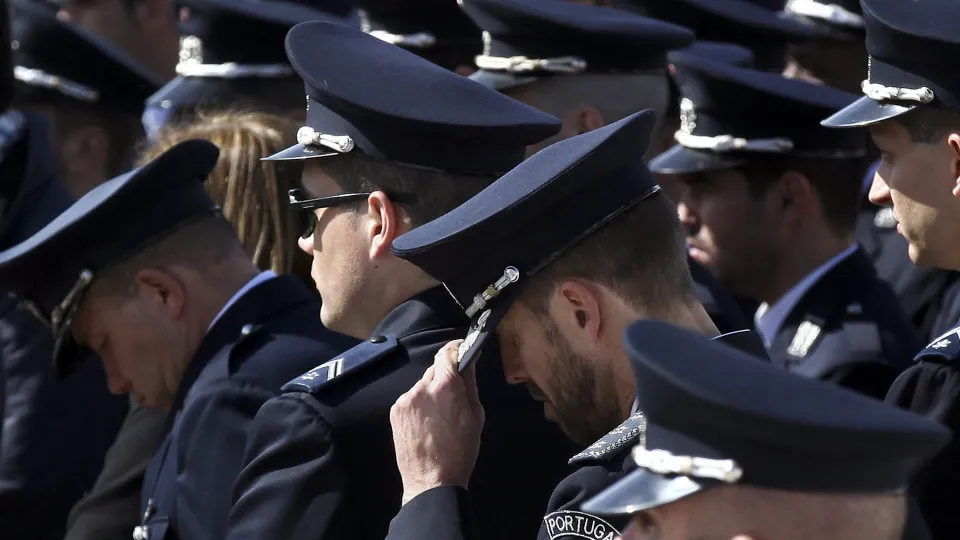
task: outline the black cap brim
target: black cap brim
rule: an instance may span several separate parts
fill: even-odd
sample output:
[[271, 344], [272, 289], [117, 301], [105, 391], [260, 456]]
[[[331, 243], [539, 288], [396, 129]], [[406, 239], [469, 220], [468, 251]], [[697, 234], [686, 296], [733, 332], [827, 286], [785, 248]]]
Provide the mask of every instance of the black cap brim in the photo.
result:
[[[719, 485], [720, 481], [687, 476], [658, 474], [644, 468], [637, 468], [584, 503], [581, 508], [585, 512], [601, 516], [625, 516], [666, 505]], [[645, 439], [648, 446], [652, 449], [667, 447], [675, 454], [717, 459], [721, 456], [711, 448], [673, 431], [648, 423], [646, 428]]]
[[692, 149], [676, 144], [650, 161], [648, 167], [651, 172], [657, 174], [686, 174], [727, 169], [738, 167], [744, 163], [743, 159], [713, 152]]
[[503, 72], [494, 72], [481, 69], [471, 74], [468, 78], [482, 85], [495, 90], [500, 91], [508, 90], [529, 84], [538, 80], [538, 77], [525, 77]]
[[919, 104], [882, 103], [864, 96], [821, 122], [822, 126], [834, 128], [849, 128], [870, 126], [900, 116], [917, 108]]
[[339, 153], [331, 150], [326, 150], [300, 144], [296, 144], [272, 155], [262, 158], [261, 161], [273, 161], [300, 160], [314, 158], [327, 157], [335, 155], [340, 155]]

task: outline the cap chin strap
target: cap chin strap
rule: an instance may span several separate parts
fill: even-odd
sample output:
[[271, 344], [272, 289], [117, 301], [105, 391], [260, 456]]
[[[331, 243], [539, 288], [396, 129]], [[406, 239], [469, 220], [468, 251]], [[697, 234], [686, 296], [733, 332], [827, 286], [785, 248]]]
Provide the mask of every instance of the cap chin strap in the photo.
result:
[[915, 89], [885, 86], [877, 83], [872, 83], [868, 80], [862, 81], [862, 90], [865, 96], [875, 101], [913, 101], [923, 104], [927, 104], [933, 101], [935, 97], [934, 93], [929, 87], [923, 87]]
[[581, 73], [587, 69], [587, 62], [581, 58], [570, 56], [545, 59], [528, 58], [524, 56], [502, 57], [479, 55], [475, 57], [475, 65], [481, 69], [493, 71], [505, 71], [511, 73], [527, 73], [539, 71], [543, 72], [573, 74]]
[[676, 455], [666, 450], [660, 449], [648, 449], [641, 445], [637, 445], [632, 451], [632, 458], [637, 465], [657, 474], [666, 475], [678, 475], [718, 480], [727, 483], [736, 483], [742, 476], [744, 470], [733, 460], [722, 460], [691, 456]]
[[385, 42], [405, 48], [424, 49], [433, 47], [436, 43], [436, 38], [433, 34], [426, 32], [419, 32], [412, 34], [396, 34], [381, 30], [371, 30], [366, 33]]
[[704, 136], [693, 135], [682, 130], [676, 132], [674, 136], [675, 140], [684, 147], [696, 150], [706, 150], [719, 153], [742, 151], [776, 153], [787, 153], [793, 150], [795, 144], [790, 139], [784, 138], [760, 139], [748, 139], [736, 137], [732, 135]]
[[94, 89], [80, 83], [37, 69], [29, 68], [22, 66], [14, 66], [14, 77], [25, 84], [54, 90], [62, 94], [82, 101], [94, 103], [99, 100], [99, 92]]
[[297, 133], [297, 142], [305, 146], [322, 146], [340, 153], [346, 153], [351, 151], [355, 146], [353, 139], [347, 135], [332, 135], [321, 133], [308, 126], [302, 126]]
[[259, 77], [264, 78], [273, 78], [294, 75], [293, 69], [287, 64], [242, 64], [236, 63], [206, 64], [203, 60], [203, 42], [198, 36], [185, 35], [180, 38], [179, 60], [176, 69], [177, 74], [184, 77], [200, 77], [229, 79]]
[[177, 74], [184, 77], [200, 77], [229, 79], [258, 77], [263, 78], [275, 78], [293, 75], [294, 71], [290, 66], [282, 64], [247, 65], [234, 63], [212, 64], [203, 64], [191, 62], [182, 62], [177, 64], [176, 69]]
[[816, 0], [790, 0], [785, 6], [784, 11], [791, 14], [822, 20], [832, 24], [856, 28], [864, 28], [865, 25], [863, 17], [846, 9], [840, 5], [823, 3]]

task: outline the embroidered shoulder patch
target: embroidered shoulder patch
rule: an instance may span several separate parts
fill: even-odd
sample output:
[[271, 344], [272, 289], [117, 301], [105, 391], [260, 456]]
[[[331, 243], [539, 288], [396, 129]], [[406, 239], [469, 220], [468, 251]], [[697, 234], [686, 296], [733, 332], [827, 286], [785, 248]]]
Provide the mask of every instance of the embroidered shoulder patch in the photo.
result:
[[399, 346], [395, 335], [375, 337], [364, 341], [333, 359], [323, 363], [287, 383], [280, 390], [284, 392], [299, 392], [314, 393], [331, 384], [335, 380], [339, 380], [348, 374], [355, 372], [387, 356]]
[[562, 510], [547, 515], [543, 519], [550, 540], [570, 539], [611, 540], [620, 537], [620, 532], [608, 522], [593, 515], [577, 511]]
[[574, 464], [586, 461], [603, 460], [625, 445], [632, 442], [641, 443], [646, 424], [645, 417], [641, 411], [632, 415], [624, 422], [600, 439], [593, 443], [583, 451], [570, 458], [569, 463]]
[[960, 358], [960, 327], [952, 329], [939, 337], [932, 342], [915, 357], [915, 362], [927, 357], [936, 357], [948, 360], [952, 360]]

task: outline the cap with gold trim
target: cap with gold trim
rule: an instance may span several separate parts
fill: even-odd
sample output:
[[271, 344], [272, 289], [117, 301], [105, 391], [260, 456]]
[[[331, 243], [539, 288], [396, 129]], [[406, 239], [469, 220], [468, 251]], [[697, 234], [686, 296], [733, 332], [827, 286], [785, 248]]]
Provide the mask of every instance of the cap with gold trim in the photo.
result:
[[840, 128], [867, 126], [897, 117], [920, 107], [928, 107], [960, 111], [960, 77], [954, 61], [960, 51], [960, 35], [956, 30], [956, 21], [960, 20], [960, 3], [953, 0], [919, 0], [908, 2], [897, 0], [863, 0], [862, 5], [866, 29], [866, 44], [868, 55], [868, 76], [862, 85], [863, 97], [823, 121], [823, 126]]
[[0, 253], [0, 285], [18, 295], [40, 319], [50, 326], [54, 336], [54, 365], [59, 375], [68, 374], [87, 354], [74, 340], [72, 334], [73, 317], [80, 306], [85, 292], [101, 272], [129, 257], [146, 245], [161, 238], [186, 222], [216, 212], [217, 206], [205, 191], [204, 181], [217, 162], [219, 151], [213, 143], [201, 140], [188, 140], [173, 147], [142, 167], [107, 181], [84, 195], [43, 228], [25, 240]]
[[626, 515], [668, 504], [719, 485], [740, 485], [764, 489], [812, 493], [896, 493], [905, 491], [916, 467], [943, 447], [950, 438], [950, 431], [936, 422], [829, 383], [798, 376], [707, 337], [657, 321], [640, 321], [629, 326], [623, 343], [633, 365], [639, 406], [649, 420], [643, 442], [632, 451], [631, 459], [638, 468], [582, 505], [584, 511], [600, 515]]

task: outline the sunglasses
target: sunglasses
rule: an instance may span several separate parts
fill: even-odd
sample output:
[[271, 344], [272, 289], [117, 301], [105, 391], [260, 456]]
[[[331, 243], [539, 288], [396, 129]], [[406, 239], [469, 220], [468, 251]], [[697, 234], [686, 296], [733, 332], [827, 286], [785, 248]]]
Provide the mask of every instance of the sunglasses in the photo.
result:
[[[317, 223], [315, 209], [328, 208], [359, 201], [365, 200], [374, 192], [350, 193], [310, 199], [301, 199], [302, 189], [290, 189], [288, 193], [290, 207], [294, 209], [300, 222], [301, 238], [305, 239], [309, 238], [314, 234]], [[415, 203], [417, 199], [416, 195], [405, 193], [387, 193], [388, 198], [399, 203]]]

